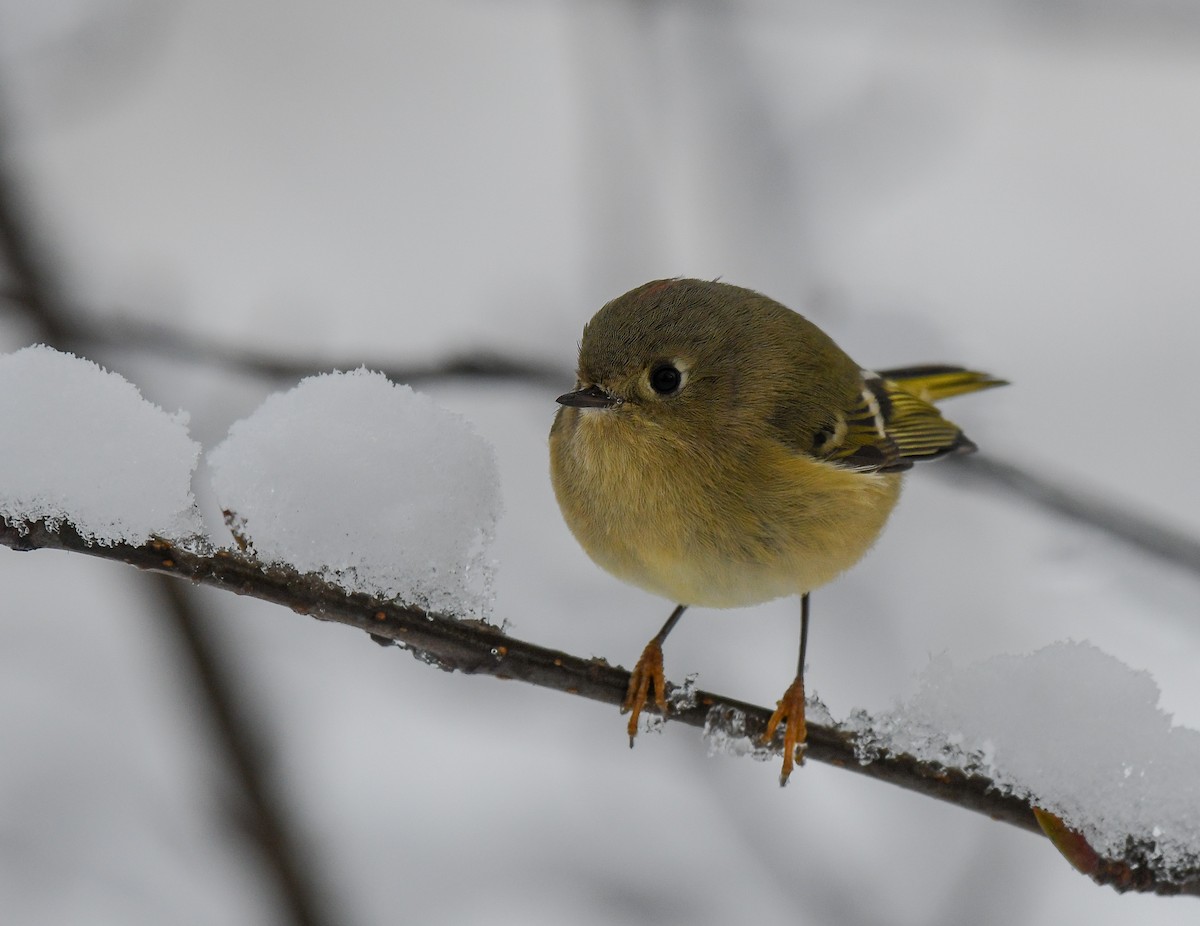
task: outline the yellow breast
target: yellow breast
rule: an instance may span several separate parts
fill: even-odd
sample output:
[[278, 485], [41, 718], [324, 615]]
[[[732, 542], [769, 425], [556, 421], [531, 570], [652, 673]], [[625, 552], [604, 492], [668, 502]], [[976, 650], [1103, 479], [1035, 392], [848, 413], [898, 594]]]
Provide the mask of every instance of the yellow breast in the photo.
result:
[[806, 592], [824, 584], [858, 561], [875, 541], [899, 495], [900, 476], [858, 472], [797, 453], [770, 439], [725, 441], [705, 448], [665, 432], [646, 420], [614, 409], [561, 409], [550, 437], [552, 483], [567, 525], [593, 561], [619, 578], [678, 603], [716, 607], [746, 606], [785, 595]]

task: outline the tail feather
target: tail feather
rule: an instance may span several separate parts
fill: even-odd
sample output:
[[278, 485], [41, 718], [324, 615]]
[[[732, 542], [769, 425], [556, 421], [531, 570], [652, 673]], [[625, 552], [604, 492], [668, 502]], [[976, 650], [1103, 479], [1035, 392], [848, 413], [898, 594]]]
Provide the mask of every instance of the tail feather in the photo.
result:
[[1008, 384], [1008, 382], [985, 373], [954, 366], [938, 365], [924, 365], [877, 371], [877, 375], [894, 384], [901, 390], [927, 403], [933, 403], [947, 398]]
[[837, 463], [870, 472], [896, 472], [910, 468], [916, 462], [953, 454], [971, 453], [978, 448], [957, 425], [943, 417], [933, 403], [941, 399], [1007, 384], [1003, 380], [959, 367], [923, 365], [875, 372], [863, 371], [863, 388], [857, 404], [841, 413], [835, 425], [822, 434], [821, 443], [813, 449], [818, 455]]

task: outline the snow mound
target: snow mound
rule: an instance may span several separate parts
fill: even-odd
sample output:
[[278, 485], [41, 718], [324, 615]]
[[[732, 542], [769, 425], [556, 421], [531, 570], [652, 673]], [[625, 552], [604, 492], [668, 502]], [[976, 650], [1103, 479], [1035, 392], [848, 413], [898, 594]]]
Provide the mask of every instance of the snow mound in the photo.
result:
[[201, 527], [191, 491], [191, 479], [201, 447], [189, 438], [186, 413], [170, 414], [144, 399], [134, 384], [90, 361], [39, 344], [0, 357], [0, 515], [12, 524], [44, 520], [53, 529], [68, 521], [87, 540], [102, 545], [143, 543], [155, 535], [176, 541], [198, 533]]
[[936, 658], [922, 675], [917, 694], [888, 713], [872, 718], [860, 711], [843, 727], [858, 733], [860, 758], [865, 763], [880, 755], [907, 753], [926, 761], [990, 777], [1002, 792], [1012, 793], [1060, 817], [1103, 856], [1119, 860], [1132, 851], [1167, 874], [1194, 869], [1200, 859], [1200, 732], [1174, 725], [1171, 716], [1158, 709], [1159, 689], [1149, 673], [1132, 669], [1089, 643], [1059, 642], [1027, 655], [1000, 655], [964, 668], [955, 668], [947, 657]]
[[497, 469], [492, 448], [460, 417], [438, 407], [428, 397], [372, 371], [361, 370], [308, 377], [288, 392], [271, 395], [251, 416], [232, 425], [226, 440], [208, 454], [213, 484], [234, 534], [264, 561], [285, 563], [303, 572], [314, 572], [348, 590], [411, 603], [441, 613], [481, 618], [490, 610], [492, 564], [486, 557], [500, 509]]

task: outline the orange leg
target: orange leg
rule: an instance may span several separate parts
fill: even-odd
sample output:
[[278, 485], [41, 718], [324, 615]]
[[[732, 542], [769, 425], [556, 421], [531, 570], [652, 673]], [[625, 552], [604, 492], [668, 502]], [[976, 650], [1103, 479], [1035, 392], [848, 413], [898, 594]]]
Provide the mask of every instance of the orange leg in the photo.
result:
[[653, 688], [654, 701], [661, 713], [665, 715], [667, 711], [662, 646], [656, 639], [646, 646], [632, 673], [622, 712], [630, 714], [627, 730], [632, 748], [637, 732], [640, 714], [648, 699]]
[[[797, 676], [783, 696], [777, 703], [777, 707], [767, 725], [764, 741], [769, 742], [773, 739], [780, 723], [785, 723], [783, 750], [783, 763], [780, 775], [781, 786], [786, 784], [794, 766], [797, 747], [802, 746], [806, 739], [805, 704], [804, 682], [802, 676]], [[803, 754], [799, 758], [799, 762], [803, 765]]]
[[[768, 743], [772, 741], [780, 724], [784, 723], [783, 763], [780, 775], [780, 786], [786, 785], [795, 764], [797, 749], [805, 744], [807, 733], [805, 715], [805, 693], [803, 676], [806, 652], [809, 610], [809, 594], [804, 592], [801, 599], [801, 634], [797, 675], [779, 702], [768, 723], [763, 741]], [[803, 765], [803, 753], [798, 760]]]
[[665, 716], [668, 710], [665, 691], [662, 644], [686, 609], [687, 605], [678, 605], [659, 633], [646, 646], [632, 673], [625, 700], [620, 712], [631, 714], [627, 727], [631, 749], [637, 733], [640, 714], [650, 697], [652, 688], [654, 701], [660, 712]]

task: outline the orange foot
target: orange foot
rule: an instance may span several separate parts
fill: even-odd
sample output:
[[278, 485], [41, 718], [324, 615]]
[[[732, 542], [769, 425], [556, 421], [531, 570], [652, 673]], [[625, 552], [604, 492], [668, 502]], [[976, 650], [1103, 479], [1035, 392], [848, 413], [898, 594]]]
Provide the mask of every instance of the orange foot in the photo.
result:
[[[785, 785], [793, 769], [797, 747], [802, 746], [806, 739], [805, 704], [805, 695], [802, 677], [798, 676], [777, 703], [777, 707], [769, 721], [764, 736], [764, 742], [768, 743], [772, 741], [780, 723], [785, 723], [782, 770], [780, 776], [780, 786]], [[803, 754], [798, 761], [803, 765]]]
[[665, 693], [665, 685], [662, 648], [659, 642], [651, 641], [645, 648], [632, 673], [625, 700], [621, 709], [622, 713], [632, 712], [627, 728], [631, 749], [638, 730], [638, 720], [653, 687], [654, 702], [665, 717], [668, 709]]

